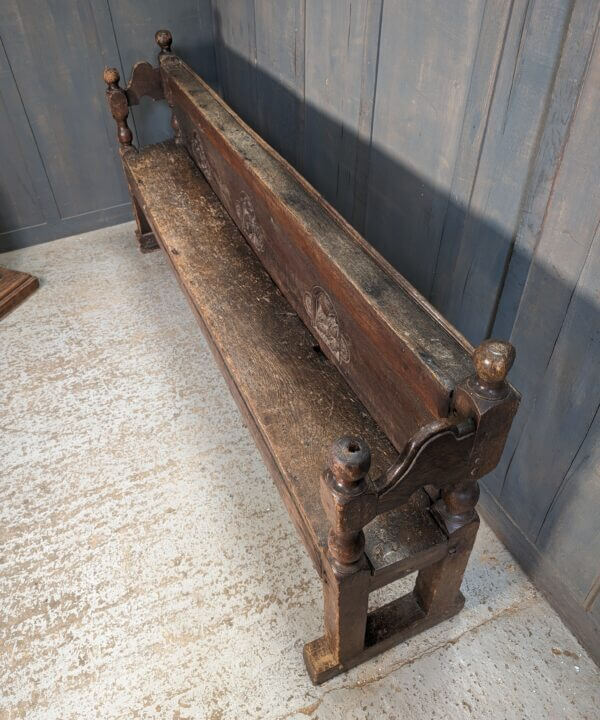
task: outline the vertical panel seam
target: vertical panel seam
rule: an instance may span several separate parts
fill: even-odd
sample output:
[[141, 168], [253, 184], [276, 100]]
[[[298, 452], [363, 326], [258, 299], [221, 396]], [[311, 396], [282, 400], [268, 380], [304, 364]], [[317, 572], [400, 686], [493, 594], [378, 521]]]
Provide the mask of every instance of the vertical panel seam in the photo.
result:
[[[114, 20], [110, 4], [110, 0], [106, 0], [106, 7], [117, 52], [118, 61], [121, 75], [122, 75], [123, 84], [126, 88], [127, 83], [127, 79], [125, 67], [122, 58], [115, 27]], [[136, 119], [133, 110], [130, 110], [130, 116], [133, 126], [134, 137], [139, 147], [141, 141], [137, 129]], [[102, 51], [102, 44], [96, 23], [96, 16], [90, 2], [88, 0], [91, 16], [93, 20], [99, 47]], [[115, 142], [115, 135], [109, 139], [111, 144]]]
[[368, 213], [369, 207], [368, 199], [369, 197], [368, 189], [371, 166], [371, 161], [373, 138], [374, 123], [377, 94], [381, 48], [381, 39], [382, 25], [384, 10], [384, 4], [385, 0], [381, 0], [380, 7], [377, 38], [377, 47], [373, 86], [373, 96], [370, 120], [369, 125], [368, 152], [368, 158], [366, 171], [365, 184], [366, 191], [365, 196], [365, 209], [364, 213], [362, 234], [366, 237]]
[[[302, 78], [300, 105], [298, 113], [298, 132], [296, 161], [298, 171], [302, 173], [304, 166], [305, 140], [305, 124], [306, 120], [305, 116], [306, 100], [306, 23], [307, 5], [306, 0], [303, 0], [302, 5]], [[295, 53], [295, 59], [296, 67], [298, 67], [296, 52]]]
[[583, 602], [583, 607], [586, 612], [590, 612], [593, 608], [595, 602], [600, 594], [600, 573], [595, 579]]
[[[213, 11], [212, 0], [208, 0], [208, 5], [210, 21], [210, 28], [212, 52], [214, 62], [216, 85], [216, 90], [220, 95], [220, 82], [217, 64], [216, 42], [215, 41], [214, 30]], [[201, 0], [197, 0], [196, 4], [198, 23], [200, 26], [201, 11], [200, 6]]]
[[557, 502], [559, 497], [568, 483], [572, 474], [577, 457], [589, 434], [600, 411], [600, 404], [596, 410], [576, 450], [573, 455], [573, 457], [561, 482], [545, 513], [535, 537], [534, 542], [536, 546], [547, 519]]
[[[586, 82], [592, 57], [598, 37], [598, 24], [597, 26], [590, 47], [581, 81], [565, 133], [560, 152], [557, 159], [556, 167], [548, 194], [543, 216], [532, 253], [531, 259], [513, 322], [513, 329], [519, 316], [531, 272], [537, 253], [540, 240], [542, 236], [549, 210], [554, 194], [555, 187], [563, 161], [564, 153], [570, 138], [573, 121], [580, 103], [581, 95]], [[502, 280], [502, 284], [495, 309], [496, 315], [508, 275], [510, 262], [508, 262]], [[550, 103], [549, 100], [543, 116], [546, 117]], [[537, 142], [536, 153], [539, 148], [542, 132]], [[512, 255], [514, 251], [514, 242], [508, 260], [512, 259]], [[531, 178], [527, 178], [527, 187]], [[554, 88], [555, 76], [552, 83]]]
[[[496, 93], [500, 66], [501, 66], [514, 7], [514, 0], [510, 0], [510, 7], [508, 12], [500, 50], [498, 56], [498, 61], [494, 69], [494, 78], [478, 150], [468, 197], [465, 203], [465, 224], [467, 219], [471, 205], [475, 186], [478, 178], [480, 165], [487, 136], [492, 107]], [[449, 193], [449, 200], [446, 206], [444, 218], [440, 228], [438, 247], [431, 279], [428, 298], [431, 299], [435, 285], [435, 280], [438, 275], [441, 250], [446, 225], [447, 213], [450, 202], [454, 202], [452, 195], [457, 163], [456, 161]], [[462, 146], [462, 140], [465, 126], [468, 104], [479, 47], [475, 54], [473, 66], [469, 82], [469, 89], [467, 93], [457, 155], [457, 161]], [[481, 19], [480, 30], [483, 25], [487, 8], [487, 0]], [[461, 295], [461, 305], [466, 285], [466, 280]], [[481, 34], [477, 43], [481, 41]]]
[[[38, 155], [55, 208], [56, 212], [55, 218], [62, 219], [59, 206], [51, 183], [49, 174], [36, 137], [19, 87], [14, 72], [10, 58], [7, 52], [2, 38], [0, 36], [0, 43], [3, 52], [6, 58], [7, 63], [25, 117]], [[40, 206], [45, 216], [43, 203], [40, 200]], [[47, 223], [51, 218], [46, 217]]]

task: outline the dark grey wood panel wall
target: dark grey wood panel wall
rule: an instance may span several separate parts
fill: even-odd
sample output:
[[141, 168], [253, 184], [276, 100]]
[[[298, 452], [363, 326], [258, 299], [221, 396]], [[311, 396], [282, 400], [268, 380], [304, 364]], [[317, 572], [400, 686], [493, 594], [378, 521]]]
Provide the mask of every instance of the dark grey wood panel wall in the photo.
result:
[[[153, 38], [156, 28], [169, 26], [177, 36], [179, 52], [212, 83], [216, 83], [216, 73], [210, 0], [191, 1], [185, 0], [5, 0], [0, 5], [0, 131], [2, 135], [0, 171], [0, 251], [6, 250], [131, 219], [131, 210], [114, 140], [114, 124], [104, 103], [102, 73], [105, 64], [118, 66], [124, 78], [135, 60], [155, 57]], [[169, 135], [168, 114], [163, 106], [143, 107], [133, 113], [134, 132], [144, 143]]]
[[[238, 113], [294, 165], [475, 344], [488, 335], [512, 339], [519, 353], [511, 378], [525, 395], [501, 465], [483, 484], [482, 510], [499, 534], [589, 648], [600, 658], [600, 441], [600, 191], [597, 178], [600, 156], [600, 47], [598, 39], [599, 0], [419, 0], [333, 0], [329, 2], [256, 0], [56, 2], [6, 0], [0, 12], [0, 95], [5, 111], [0, 118], [4, 138], [1, 209], [5, 243], [25, 242], [129, 217], [113, 139], [114, 129], [103, 106], [101, 75], [102, 65], [119, 63], [128, 70], [135, 60], [154, 56], [153, 31], [167, 25], [174, 33], [176, 51], [217, 88]], [[164, 107], [141, 107], [134, 110], [134, 130], [144, 143], [169, 133]]]

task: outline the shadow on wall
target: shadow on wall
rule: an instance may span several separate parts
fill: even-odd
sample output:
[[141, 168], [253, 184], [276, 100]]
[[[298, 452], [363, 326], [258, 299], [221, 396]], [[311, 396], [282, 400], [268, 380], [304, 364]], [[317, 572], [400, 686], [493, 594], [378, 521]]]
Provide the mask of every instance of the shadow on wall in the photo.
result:
[[[576, 289], [563, 283], [554, 268], [541, 257], [526, 255], [515, 248], [514, 234], [470, 209], [394, 157], [348, 126], [342, 117], [334, 117], [301, 98], [295, 91], [227, 47], [222, 40], [218, 14], [215, 19], [215, 40], [219, 49], [217, 65], [227, 103], [289, 162], [474, 344], [492, 335], [514, 342], [518, 356], [510, 379], [524, 396], [500, 465], [483, 483], [527, 539], [543, 553], [547, 550], [582, 603], [594, 581], [594, 561], [572, 562], [582, 546], [590, 549], [590, 556], [600, 554], [600, 527], [595, 517], [581, 518], [581, 476], [590, 458], [580, 453], [600, 434], [598, 375], [600, 371], [599, 293], [588, 290], [594, 283], [594, 266], [583, 272]], [[600, 488], [588, 486], [589, 502], [600, 503]], [[535, 292], [522, 301], [526, 280]], [[592, 248], [590, 255], [600, 255], [600, 248]], [[595, 596], [586, 605], [593, 607]]]

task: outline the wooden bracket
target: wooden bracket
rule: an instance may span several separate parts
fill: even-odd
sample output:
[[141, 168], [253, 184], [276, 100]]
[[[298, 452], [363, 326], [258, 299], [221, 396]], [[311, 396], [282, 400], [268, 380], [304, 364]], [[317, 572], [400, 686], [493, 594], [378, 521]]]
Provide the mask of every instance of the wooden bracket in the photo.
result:
[[394, 464], [374, 482], [377, 492], [377, 515], [404, 504], [417, 489], [429, 485], [440, 489], [460, 481], [468, 476], [470, 460], [475, 432], [475, 422], [468, 418], [461, 421], [443, 420], [432, 423], [421, 429], [410, 439]]
[[159, 67], [153, 67], [150, 63], [143, 61], [135, 64], [133, 68], [131, 77], [125, 91], [129, 106], [138, 105], [142, 97], [150, 97], [155, 101], [164, 99], [161, 75]]

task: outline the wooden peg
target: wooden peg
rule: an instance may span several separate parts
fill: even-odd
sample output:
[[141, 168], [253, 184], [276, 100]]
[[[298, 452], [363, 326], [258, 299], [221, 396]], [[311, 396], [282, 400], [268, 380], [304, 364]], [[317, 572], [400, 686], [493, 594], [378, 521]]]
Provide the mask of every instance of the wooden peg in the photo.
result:
[[481, 343], [475, 350], [473, 354], [473, 361], [476, 373], [476, 378], [473, 383], [473, 389], [481, 396], [492, 399], [500, 399], [508, 393], [508, 386], [506, 378], [515, 360], [515, 349], [509, 342], [490, 339]]
[[171, 47], [173, 38], [171, 32], [165, 29], [160, 29], [155, 34], [155, 42], [159, 45], [160, 49], [159, 56], [164, 54], [171, 53]]
[[127, 119], [129, 112], [128, 100], [125, 91], [119, 87], [120, 74], [116, 68], [105, 68], [103, 75], [104, 81], [108, 85], [106, 93], [111, 113], [117, 124], [117, 135], [120, 145], [120, 152], [123, 153], [133, 149], [132, 142], [133, 137], [127, 123]]

